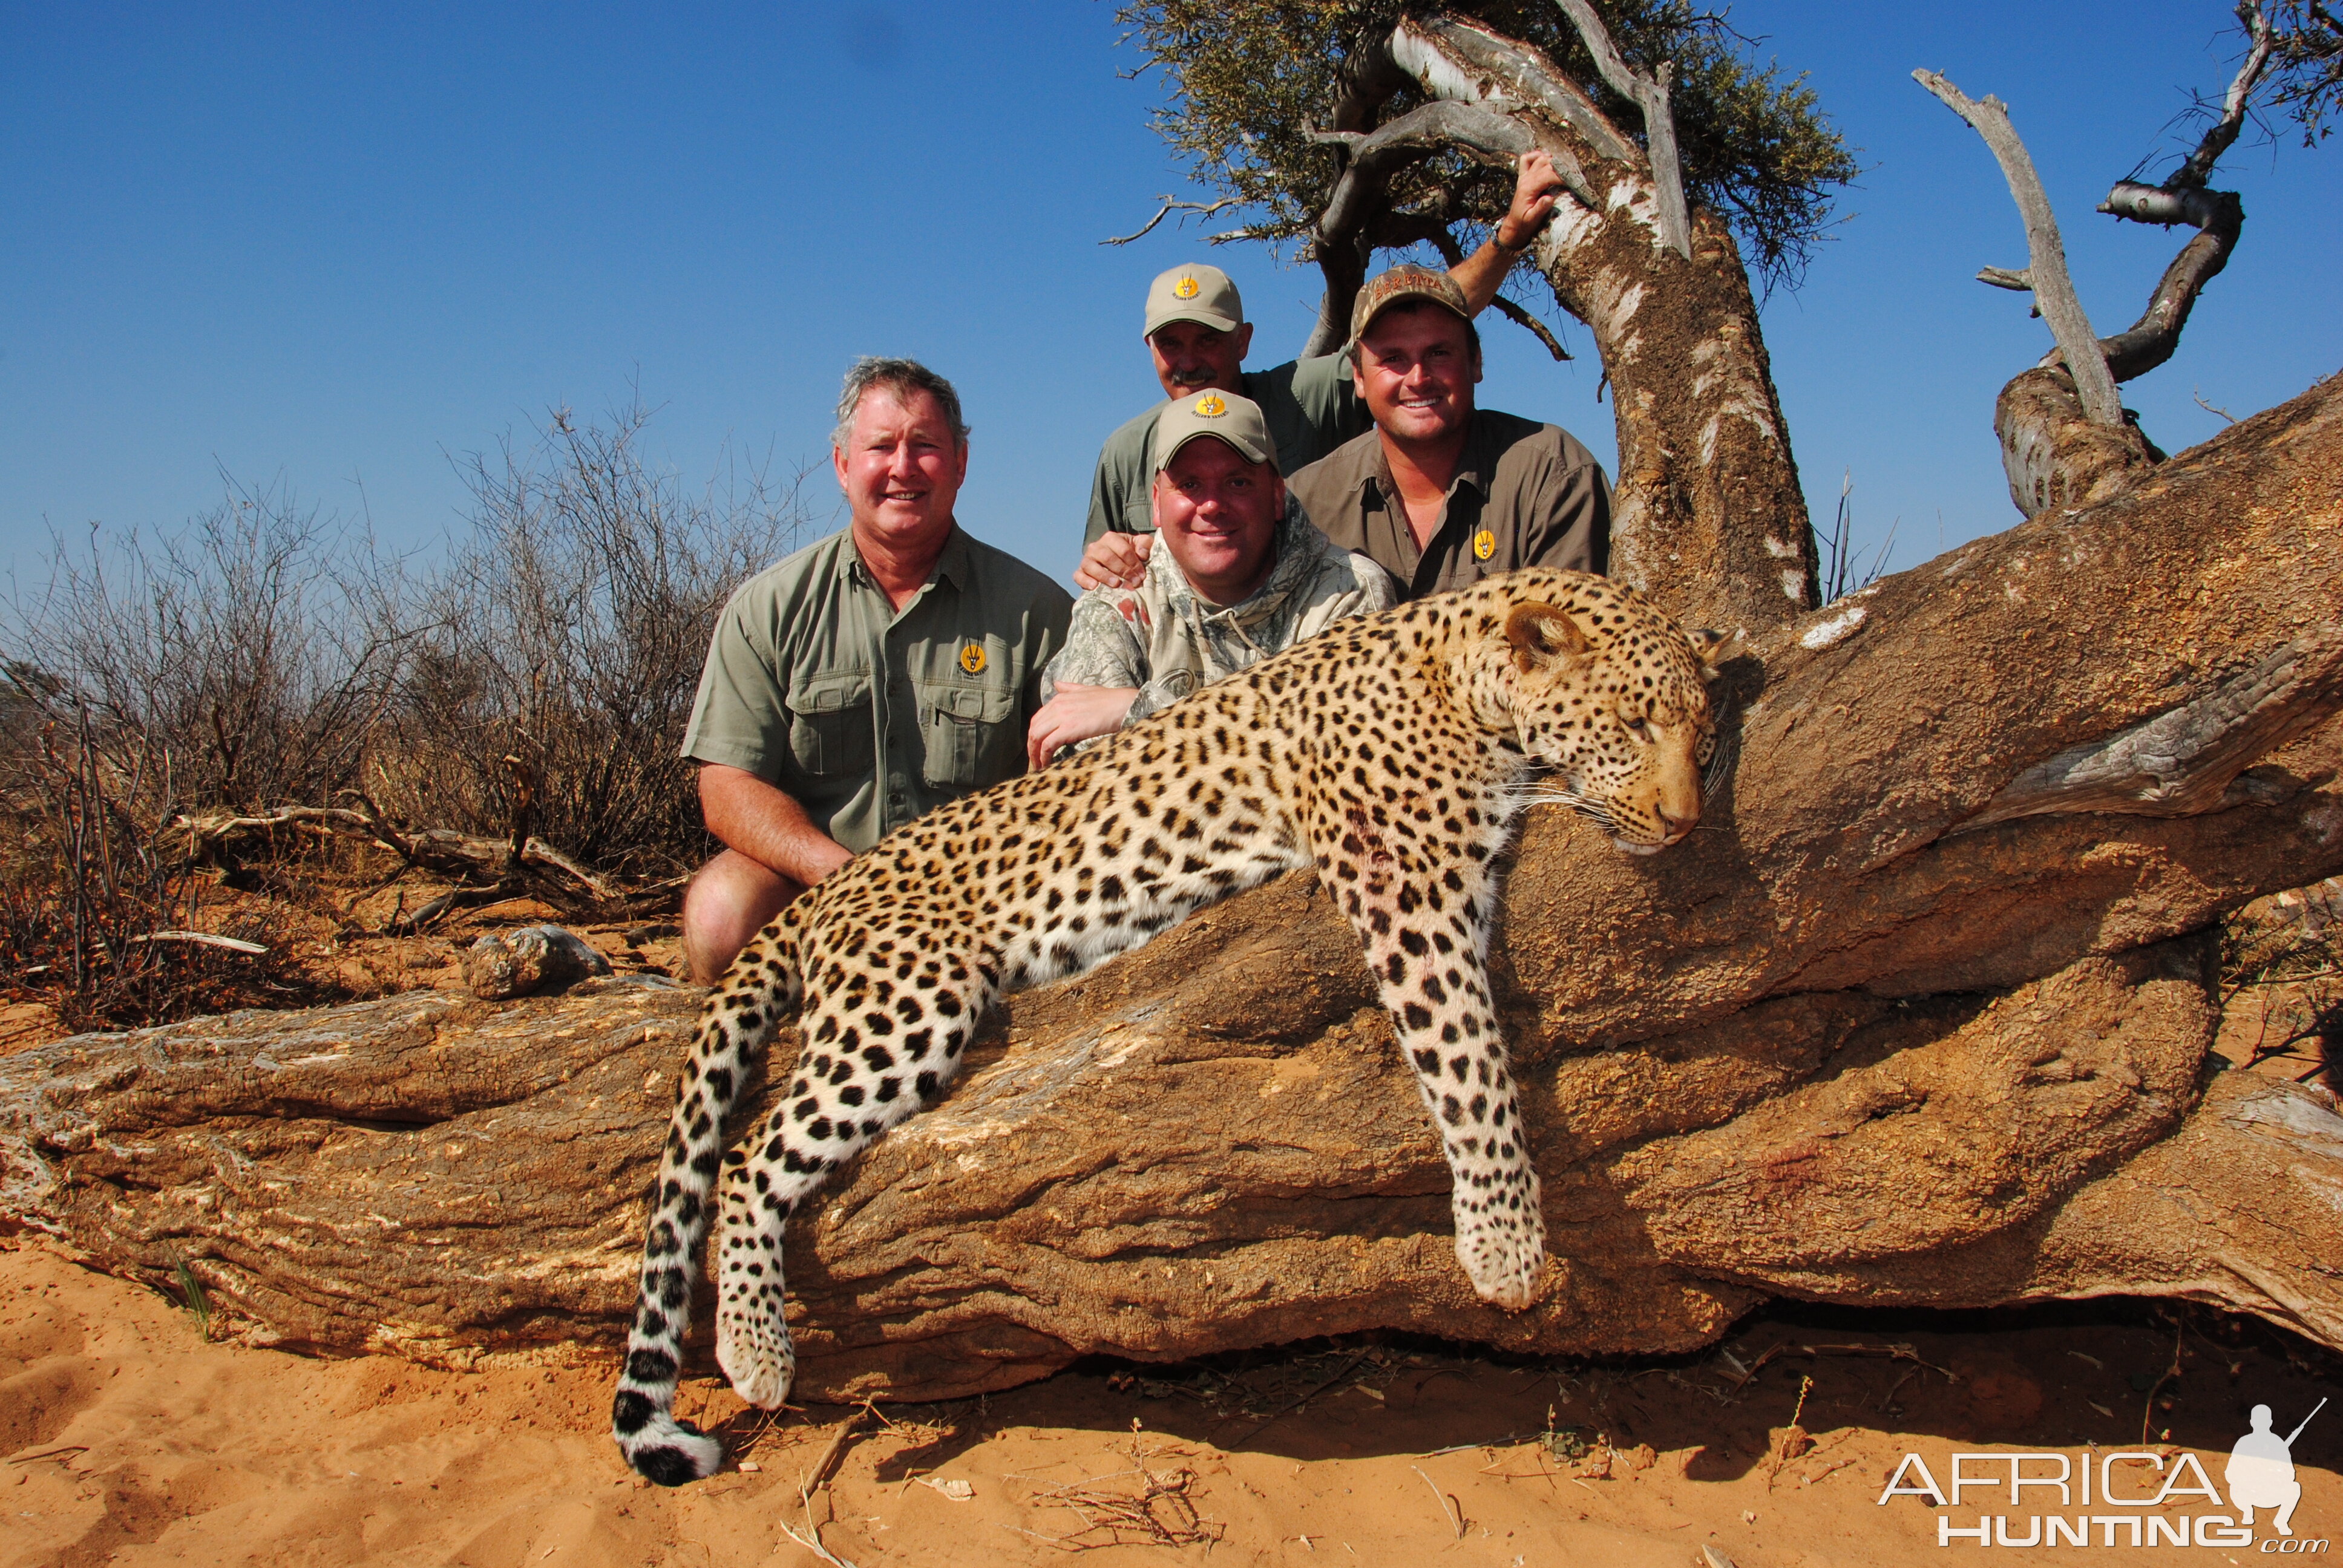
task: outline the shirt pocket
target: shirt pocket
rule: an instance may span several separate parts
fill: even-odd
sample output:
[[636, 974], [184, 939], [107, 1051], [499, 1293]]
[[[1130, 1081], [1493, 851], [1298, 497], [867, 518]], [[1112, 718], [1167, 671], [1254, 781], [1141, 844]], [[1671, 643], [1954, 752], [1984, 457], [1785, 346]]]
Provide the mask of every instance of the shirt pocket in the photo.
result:
[[808, 776], [830, 779], [870, 774], [875, 768], [870, 677], [858, 671], [812, 677], [792, 685], [785, 699], [790, 716], [789, 746], [797, 767]]
[[1014, 689], [954, 682], [922, 684], [920, 694], [925, 752], [925, 779], [931, 786], [964, 790], [989, 785], [1022, 772], [1023, 738], [1016, 724], [1017, 704]]

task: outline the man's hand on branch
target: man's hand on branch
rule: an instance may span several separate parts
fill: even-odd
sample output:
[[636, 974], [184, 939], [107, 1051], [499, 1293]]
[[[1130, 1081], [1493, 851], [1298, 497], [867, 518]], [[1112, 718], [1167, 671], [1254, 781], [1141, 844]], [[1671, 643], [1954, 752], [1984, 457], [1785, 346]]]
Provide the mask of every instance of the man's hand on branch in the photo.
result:
[[1119, 729], [1139, 693], [1136, 688], [1102, 688], [1064, 683], [1057, 685], [1051, 700], [1036, 713], [1029, 728], [1029, 763], [1035, 770], [1044, 768], [1061, 748]]
[[1073, 574], [1073, 581], [1084, 590], [1109, 588], [1137, 589], [1144, 581], [1146, 563], [1154, 540], [1154, 535], [1109, 531], [1089, 545]]
[[1548, 153], [1534, 146], [1522, 155], [1518, 161], [1516, 183], [1508, 212], [1498, 225], [1493, 237], [1500, 248], [1515, 254], [1526, 249], [1551, 217], [1565, 186]]

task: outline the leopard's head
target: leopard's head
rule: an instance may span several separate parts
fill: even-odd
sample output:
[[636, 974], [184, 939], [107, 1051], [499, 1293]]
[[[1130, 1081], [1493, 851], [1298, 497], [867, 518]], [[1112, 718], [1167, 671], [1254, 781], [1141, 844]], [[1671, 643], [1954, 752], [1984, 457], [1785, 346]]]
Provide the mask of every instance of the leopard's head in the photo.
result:
[[1715, 751], [1716, 731], [1707, 688], [1724, 637], [1713, 631], [1686, 631], [1660, 614], [1632, 588], [1574, 572], [1528, 590], [1506, 613], [1502, 625], [1512, 694], [1507, 706], [1516, 744], [1549, 778], [1532, 798], [1564, 801], [1600, 823], [1620, 849], [1640, 854], [1654, 853], [1688, 837], [1701, 816], [1707, 766]]

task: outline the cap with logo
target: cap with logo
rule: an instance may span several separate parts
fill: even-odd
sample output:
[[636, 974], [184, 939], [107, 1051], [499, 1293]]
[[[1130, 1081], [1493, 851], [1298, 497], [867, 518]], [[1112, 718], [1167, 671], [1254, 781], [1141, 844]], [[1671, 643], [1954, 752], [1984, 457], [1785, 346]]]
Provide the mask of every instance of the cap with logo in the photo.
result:
[[1243, 325], [1243, 313], [1239, 290], [1224, 271], [1207, 264], [1177, 267], [1161, 274], [1151, 283], [1147, 300], [1143, 336], [1151, 337], [1161, 327], [1173, 321], [1193, 321], [1224, 332], [1234, 332]]
[[1473, 316], [1461, 288], [1448, 272], [1410, 264], [1394, 266], [1368, 282], [1358, 294], [1352, 313], [1350, 340], [1354, 347], [1377, 315], [1393, 305], [1408, 298], [1428, 298], [1470, 324]]
[[1249, 463], [1275, 462], [1275, 450], [1268, 434], [1262, 410], [1254, 401], [1237, 394], [1209, 390], [1168, 402], [1159, 415], [1152, 437], [1152, 471], [1163, 470], [1182, 447], [1199, 437], [1215, 437], [1228, 445]]

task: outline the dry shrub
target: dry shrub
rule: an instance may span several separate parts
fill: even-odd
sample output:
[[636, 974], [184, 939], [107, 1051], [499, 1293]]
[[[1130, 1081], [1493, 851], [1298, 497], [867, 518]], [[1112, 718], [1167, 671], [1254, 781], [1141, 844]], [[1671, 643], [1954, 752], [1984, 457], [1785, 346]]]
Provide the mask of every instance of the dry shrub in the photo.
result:
[[[202, 905], [210, 883], [157, 828], [156, 807], [172, 798], [168, 749], [146, 737], [106, 732], [89, 708], [55, 680], [12, 666], [5, 699], [5, 770], [0, 802], [14, 828], [0, 871], [0, 960], [10, 993], [45, 995], [66, 1029], [85, 1030], [134, 1026], [247, 1005], [281, 1005], [310, 999], [316, 992], [293, 965], [285, 933], [274, 920], [250, 916], [213, 921]], [[189, 940], [196, 932], [256, 943], [265, 950], [254, 954]]]
[[[695, 497], [638, 453], [647, 414], [637, 405], [598, 428], [558, 413], [533, 445], [469, 460], [472, 527], [427, 571], [281, 490], [237, 487], [177, 536], [58, 538], [43, 591], [0, 606], [0, 808], [15, 830], [0, 851], [0, 988], [41, 994], [75, 1028], [157, 1021], [232, 1005], [305, 1000], [279, 932], [223, 926], [216, 882], [231, 866], [196, 864], [181, 816], [359, 801], [397, 827], [445, 827], [489, 835], [525, 831], [608, 871], [650, 873], [684, 868], [706, 849], [690, 766], [677, 755], [716, 611], [739, 580], [784, 552], [799, 527], [795, 482], [776, 491], [735, 469]], [[164, 935], [185, 930], [248, 938], [271, 950], [254, 956]], [[282, 857], [292, 836], [243, 852]]]
[[734, 467], [695, 497], [672, 474], [647, 468], [638, 447], [648, 415], [639, 405], [615, 414], [610, 427], [576, 425], [560, 410], [531, 447], [472, 457], [465, 475], [475, 499], [470, 529], [425, 597], [428, 629], [410, 658], [376, 785], [380, 804], [397, 814], [493, 835], [522, 824], [573, 857], [608, 869], [647, 873], [684, 869], [709, 852], [693, 785], [697, 767], [678, 756], [717, 611], [743, 578], [783, 555], [800, 528], [797, 477], [779, 487]]

